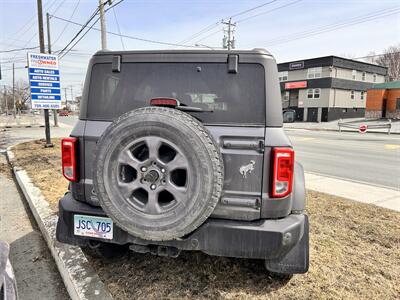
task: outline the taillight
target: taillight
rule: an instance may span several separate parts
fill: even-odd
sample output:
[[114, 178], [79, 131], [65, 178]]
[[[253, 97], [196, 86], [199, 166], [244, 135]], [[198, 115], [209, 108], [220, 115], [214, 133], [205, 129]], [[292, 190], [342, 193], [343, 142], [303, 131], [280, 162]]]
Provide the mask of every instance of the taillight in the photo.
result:
[[179, 106], [179, 101], [173, 98], [154, 98], [150, 100], [150, 105], [153, 106], [165, 106], [174, 107]]
[[271, 194], [272, 198], [280, 198], [284, 197], [288, 195], [292, 192], [293, 183], [294, 165], [294, 153], [293, 149], [289, 148], [273, 148], [273, 164]]
[[77, 176], [76, 155], [76, 151], [77, 139], [75, 138], [63, 138], [61, 142], [62, 162], [62, 171], [63, 175], [67, 180], [72, 181], [77, 181]]

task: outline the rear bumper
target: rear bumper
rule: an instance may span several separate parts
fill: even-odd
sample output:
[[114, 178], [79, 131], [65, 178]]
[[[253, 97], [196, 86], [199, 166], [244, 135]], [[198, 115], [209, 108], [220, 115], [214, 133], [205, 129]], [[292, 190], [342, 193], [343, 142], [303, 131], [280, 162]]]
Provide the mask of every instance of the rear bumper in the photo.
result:
[[[243, 221], [233, 221], [217, 219], [209, 219], [201, 226], [189, 235], [177, 240], [158, 242], [144, 240], [131, 235], [114, 224], [114, 232], [112, 240], [89, 239], [119, 244], [130, 244], [142, 246], [152, 245], [174, 247], [180, 250], [198, 250], [211, 255], [233, 257], [264, 259], [270, 261], [281, 261], [290, 252], [297, 247], [301, 247], [302, 264], [308, 265], [308, 216], [303, 214], [293, 214], [284, 218], [275, 220]], [[102, 209], [77, 201], [68, 193], [59, 201], [59, 217], [56, 235], [58, 240], [64, 243], [83, 246], [88, 244], [89, 238], [74, 235], [73, 214], [80, 214], [96, 216], [106, 216]]]

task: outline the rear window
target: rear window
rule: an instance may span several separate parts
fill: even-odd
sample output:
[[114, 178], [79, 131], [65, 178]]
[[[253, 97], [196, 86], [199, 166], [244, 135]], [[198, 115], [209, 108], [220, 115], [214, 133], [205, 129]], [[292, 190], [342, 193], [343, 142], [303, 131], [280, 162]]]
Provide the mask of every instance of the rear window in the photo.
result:
[[263, 66], [259, 64], [239, 64], [238, 73], [234, 74], [228, 72], [226, 63], [124, 63], [121, 67], [121, 73], [112, 73], [111, 64], [95, 64], [92, 68], [87, 117], [92, 120], [111, 120], [130, 110], [149, 105], [152, 98], [163, 97], [175, 98], [186, 105], [202, 108], [213, 112], [190, 113], [205, 123], [221, 123], [265, 124], [265, 79]]

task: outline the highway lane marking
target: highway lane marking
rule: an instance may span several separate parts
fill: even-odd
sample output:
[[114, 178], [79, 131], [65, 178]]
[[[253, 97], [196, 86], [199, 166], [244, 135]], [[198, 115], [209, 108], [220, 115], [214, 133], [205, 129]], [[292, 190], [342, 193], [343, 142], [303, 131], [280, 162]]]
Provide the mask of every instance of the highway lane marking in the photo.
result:
[[385, 148], [390, 150], [399, 149], [400, 147], [400, 145], [394, 144], [385, 144], [384, 146]]

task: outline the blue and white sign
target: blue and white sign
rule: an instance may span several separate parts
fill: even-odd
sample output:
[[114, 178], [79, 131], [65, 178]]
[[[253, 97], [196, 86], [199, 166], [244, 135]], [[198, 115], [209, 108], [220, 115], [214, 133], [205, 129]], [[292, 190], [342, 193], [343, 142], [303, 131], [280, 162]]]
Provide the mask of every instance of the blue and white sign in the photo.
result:
[[32, 109], [61, 109], [61, 95], [60, 78], [58, 56], [54, 55], [46, 54], [28, 53], [28, 64]]

